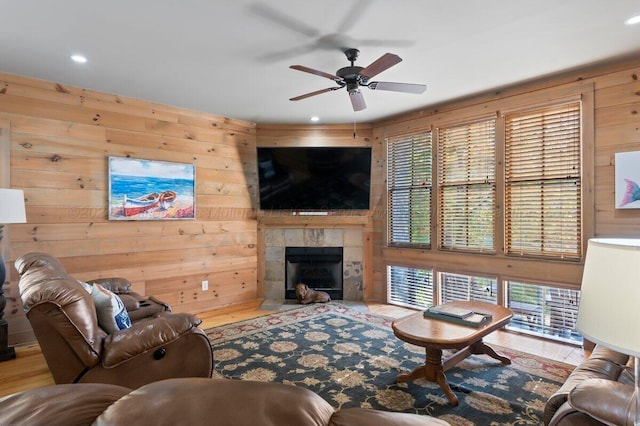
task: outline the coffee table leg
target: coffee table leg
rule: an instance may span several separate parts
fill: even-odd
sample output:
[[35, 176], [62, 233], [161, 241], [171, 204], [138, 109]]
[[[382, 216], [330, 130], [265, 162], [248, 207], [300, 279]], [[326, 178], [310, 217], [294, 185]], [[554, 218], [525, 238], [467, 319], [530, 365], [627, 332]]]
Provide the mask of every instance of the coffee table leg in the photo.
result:
[[504, 356], [498, 354], [494, 349], [487, 345], [481, 340], [470, 345], [469, 349], [472, 354], [485, 354], [495, 359], [500, 361], [504, 364], [507, 365], [511, 364], [511, 360]]
[[421, 378], [425, 378], [426, 376], [425, 370], [425, 366], [423, 365], [416, 368], [410, 373], [399, 374], [397, 377], [397, 382], [401, 383], [415, 380]]
[[426, 362], [424, 366], [420, 366], [413, 370], [411, 373], [398, 375], [397, 381], [400, 382], [412, 381], [419, 378], [424, 378], [429, 381], [438, 383], [441, 388], [444, 392], [451, 405], [458, 406], [458, 399], [452, 390], [448, 383], [444, 372], [444, 368], [442, 356], [443, 351], [440, 349], [430, 348], [426, 348]]
[[425, 376], [427, 380], [438, 383], [452, 405], [457, 406], [458, 404], [458, 398], [456, 397], [447, 381], [446, 377], [444, 373], [444, 368], [442, 355], [443, 353], [442, 349], [432, 348], [426, 348], [426, 355]]

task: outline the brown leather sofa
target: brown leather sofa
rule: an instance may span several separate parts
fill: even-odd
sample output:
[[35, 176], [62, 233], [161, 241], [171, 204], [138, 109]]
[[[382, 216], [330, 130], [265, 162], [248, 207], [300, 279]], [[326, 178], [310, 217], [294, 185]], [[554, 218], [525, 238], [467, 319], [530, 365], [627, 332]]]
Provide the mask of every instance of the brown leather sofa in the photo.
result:
[[59, 385], [34, 389], [0, 398], [0, 425], [66, 425], [175, 425], [292, 426], [415, 426], [444, 426], [450, 423], [430, 417], [416, 414], [386, 412], [372, 409], [349, 408], [336, 411], [324, 399], [307, 389], [279, 383], [242, 381], [223, 379], [183, 378], [165, 380], [146, 385], [133, 391], [119, 386], [100, 384]]
[[550, 426], [573, 426], [634, 425], [635, 405], [631, 404], [634, 388], [633, 358], [602, 346], [596, 346], [588, 359], [578, 366], [570, 375], [563, 385], [547, 401], [544, 412], [544, 424]]
[[22, 303], [52, 375], [57, 384], [86, 382], [111, 384], [134, 388], [159, 380], [178, 377], [211, 377], [213, 369], [213, 358], [210, 344], [204, 332], [197, 327], [202, 322], [193, 315], [185, 313], [171, 313], [168, 306], [152, 298], [144, 298], [138, 294], [130, 291], [128, 281], [121, 279], [104, 279], [95, 281], [118, 295], [129, 312], [131, 327], [109, 333], [99, 326], [94, 299], [88, 289], [80, 282], [66, 273], [64, 267], [55, 257], [42, 253], [29, 253], [16, 260], [15, 265], [20, 276], [19, 287]]

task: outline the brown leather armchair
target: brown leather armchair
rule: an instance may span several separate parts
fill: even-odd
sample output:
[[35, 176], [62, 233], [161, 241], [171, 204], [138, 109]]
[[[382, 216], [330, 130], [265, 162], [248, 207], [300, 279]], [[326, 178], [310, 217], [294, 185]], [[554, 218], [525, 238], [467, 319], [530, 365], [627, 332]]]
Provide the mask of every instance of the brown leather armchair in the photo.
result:
[[635, 405], [631, 403], [634, 391], [633, 358], [598, 344], [592, 352], [589, 358], [579, 365], [571, 374], [564, 383], [548, 400], [545, 406], [544, 417], [544, 424], [550, 426], [593, 426], [616, 425], [632, 425], [635, 413]]
[[570, 408], [564, 407], [563, 411], [559, 410], [556, 414], [559, 419], [558, 424], [565, 426], [616, 425], [631, 426], [635, 425], [635, 415], [636, 411], [634, 386], [610, 380], [593, 378], [579, 384], [570, 392], [568, 403]]
[[33, 389], [0, 398], [0, 424], [40, 426], [59, 425], [92, 425], [96, 426], [163, 425], [302, 426], [443, 426], [450, 425], [446, 421], [419, 414], [389, 412], [371, 409], [355, 408], [344, 408], [337, 411], [321, 397], [309, 390], [301, 387], [279, 383], [231, 380], [227, 379], [182, 378], [160, 381], [132, 390], [123, 387], [101, 384], [60, 385]]
[[23, 306], [56, 384], [86, 382], [105, 383], [134, 388], [163, 379], [182, 377], [211, 377], [213, 366], [213, 358], [210, 344], [204, 332], [197, 327], [202, 322], [193, 315], [185, 313], [171, 313], [168, 306], [152, 299], [146, 299], [135, 293], [129, 291], [129, 283], [123, 279], [95, 280], [103, 286], [121, 295], [124, 304], [130, 311], [131, 327], [110, 333], [99, 326], [94, 299], [80, 282], [67, 274], [62, 265], [55, 257], [42, 253], [29, 253], [16, 260], [15, 265], [20, 277], [19, 288]]

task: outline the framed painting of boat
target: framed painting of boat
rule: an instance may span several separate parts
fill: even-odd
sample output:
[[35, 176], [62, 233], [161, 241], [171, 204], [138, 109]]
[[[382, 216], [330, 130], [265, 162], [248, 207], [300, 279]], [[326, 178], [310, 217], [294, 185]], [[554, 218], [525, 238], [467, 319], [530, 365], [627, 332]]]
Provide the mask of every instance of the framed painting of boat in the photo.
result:
[[195, 219], [195, 166], [190, 164], [118, 157], [108, 157], [109, 190], [109, 220], [162, 220]]

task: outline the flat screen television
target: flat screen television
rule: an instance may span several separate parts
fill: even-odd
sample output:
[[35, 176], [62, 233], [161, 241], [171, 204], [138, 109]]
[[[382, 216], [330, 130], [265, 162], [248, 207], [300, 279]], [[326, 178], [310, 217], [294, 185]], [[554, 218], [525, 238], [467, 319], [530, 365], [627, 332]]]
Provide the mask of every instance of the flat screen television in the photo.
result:
[[267, 210], [318, 211], [345, 210], [368, 210], [370, 205], [371, 147], [261, 147], [257, 149], [260, 201], [260, 209]]

